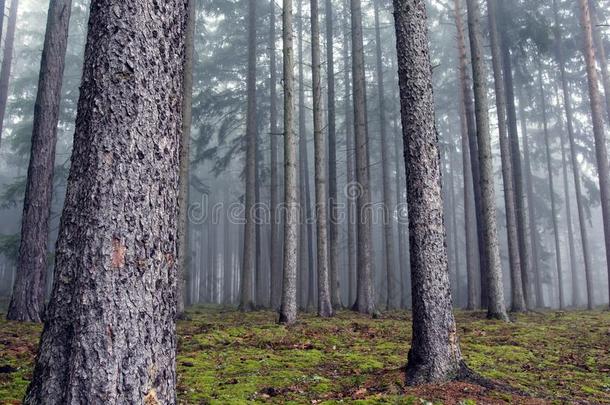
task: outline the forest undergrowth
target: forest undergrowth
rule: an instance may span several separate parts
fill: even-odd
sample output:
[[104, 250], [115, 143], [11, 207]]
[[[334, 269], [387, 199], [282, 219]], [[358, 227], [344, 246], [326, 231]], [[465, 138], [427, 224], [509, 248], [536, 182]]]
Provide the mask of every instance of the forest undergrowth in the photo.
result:
[[[189, 319], [178, 323], [178, 396], [180, 404], [228, 404], [257, 403], [332, 404], [336, 403], [379, 404], [487, 404], [516, 403], [533, 404], [556, 403], [610, 403], [610, 312], [549, 312], [518, 315], [511, 324], [486, 320], [482, 312], [456, 312], [464, 359], [474, 371], [514, 390], [496, 390], [462, 382], [412, 388], [405, 385], [403, 367], [406, 361], [411, 336], [409, 312], [386, 313], [379, 319], [372, 319], [350, 312], [341, 312], [331, 320], [304, 314], [297, 325], [291, 327], [277, 326], [274, 312], [239, 313], [233, 310], [211, 307], [197, 307], [188, 312]], [[6, 322], [3, 315], [0, 319], [0, 404], [19, 404], [31, 376], [41, 327], [35, 324]]]

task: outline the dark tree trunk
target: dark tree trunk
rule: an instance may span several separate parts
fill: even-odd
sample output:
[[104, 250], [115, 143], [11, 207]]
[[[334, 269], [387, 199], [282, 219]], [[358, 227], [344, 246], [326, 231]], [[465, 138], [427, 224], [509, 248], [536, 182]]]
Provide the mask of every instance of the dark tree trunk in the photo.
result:
[[606, 47], [604, 39], [599, 31], [604, 28], [598, 27], [598, 14], [596, 0], [589, 0], [591, 20], [592, 20], [593, 32], [593, 37], [595, 44], [595, 49], [597, 56], [598, 63], [599, 61], [606, 104], [607, 123], [610, 123], [610, 72], [608, 66], [608, 61]]
[[434, 107], [432, 87], [432, 73], [428, 45], [425, 1], [420, 0], [394, 0], [401, 105], [407, 179], [407, 196], [409, 207], [409, 220], [413, 305], [413, 337], [407, 369], [407, 379], [410, 384], [437, 383], [456, 378], [462, 366], [462, 362], [455, 321], [453, 316], [443, 218], [440, 159], [437, 135], [434, 124]]
[[[14, 43], [19, 0], [11, 0], [6, 32], [4, 42], [4, 50], [2, 62], [0, 69], [0, 146], [4, 130], [4, 122], [6, 111], [8, 98], [9, 84], [11, 73], [13, 57]], [[4, 18], [4, 12], [0, 17]], [[2, 7], [2, 11], [4, 11], [4, 7]]]
[[481, 216], [484, 221], [485, 255], [487, 290], [488, 317], [497, 319], [508, 320], [504, 302], [501, 263], [498, 239], [495, 200], [495, 193], [491, 145], [490, 126], [488, 112], [488, 101], [485, 70], [483, 63], [483, 46], [479, 29], [481, 17], [480, 6], [476, 0], [467, 0], [468, 10], [468, 19], [472, 58], [475, 107], [481, 191], [481, 205], [482, 211]]
[[[182, 84], [185, 28], [187, 16], [186, 1], [161, 3], [153, 0], [139, 0], [134, 4], [116, 0], [100, 0], [92, 3], [70, 174], [58, 241], [54, 285], [33, 377], [25, 399], [26, 404], [72, 404], [125, 403], [176, 404], [175, 350], [176, 346], [175, 326], [177, 277], [176, 244], [178, 215], [179, 153], [182, 126]], [[137, 32], [126, 31], [121, 27], [140, 27]]]
[[11, 300], [7, 314], [7, 319], [14, 320], [36, 322], [42, 322], [45, 302], [49, 225], [53, 186], [53, 178], [57, 132], [69, 23], [71, 11], [71, 0], [51, 0], [49, 7], [46, 32], [42, 58], [34, 116], [31, 151], [23, 210], [20, 244], [16, 276]]
[[298, 182], [297, 141], [294, 130], [294, 74], [293, 70], [294, 62], [293, 37], [292, 23], [293, 19], [293, 11], [292, 0], [283, 0], [282, 14], [283, 38], [283, 78], [284, 100], [284, 203], [286, 207], [284, 222], [283, 271], [282, 298], [279, 314], [279, 322], [285, 324], [293, 324], [297, 317], [297, 276], [299, 224]]
[[578, 213], [585, 272], [587, 290], [587, 301], [589, 309], [593, 309], [593, 299], [592, 295], [593, 287], [592, 267], [591, 260], [588, 233], [588, 226], [584, 206], [579, 162], [578, 162], [573, 121], [573, 111], [571, 95], [569, 88], [567, 75], [565, 67], [565, 58], [562, 47], [561, 30], [557, 0], [553, 0], [553, 7], [555, 27], [554, 28], [554, 37], [556, 44], [556, 54], [560, 70], [567, 129], [570, 147], [570, 155], [574, 179], [575, 195]]
[[329, 226], [330, 288], [332, 305], [334, 309], [340, 309], [342, 305], [340, 290], [339, 253], [339, 229], [338, 200], [337, 157], [336, 122], [336, 116], [334, 56], [333, 13], [333, 9], [332, 0], [325, 0], [326, 49], [327, 75], [328, 141], [328, 152], [329, 166], [328, 170], [329, 182], [329, 206], [330, 217]]
[[523, 287], [520, 258], [516, 206], [516, 201], [510, 144], [508, 138], [506, 116], [506, 96], [502, 73], [502, 58], [500, 50], [500, 40], [498, 31], [497, 16], [497, 0], [487, 0], [490, 30], [493, 68], [495, 87], [502, 166], [502, 171], [504, 187], [504, 197], [506, 214], [507, 232], [512, 297], [511, 312], [524, 312], [526, 308], [523, 292]]
[[373, 273], [371, 192], [370, 185], [369, 139], [367, 117], [364, 49], [363, 38], [361, 0], [350, 0], [351, 8], [352, 48], [352, 69], [354, 112], [354, 125], [357, 184], [352, 184], [350, 188], [357, 196], [358, 233], [357, 238], [358, 245], [357, 254], [357, 296], [354, 309], [360, 313], [373, 314], [374, 310]]
[[[602, 101], [599, 86], [599, 82], [590, 12], [588, 0], [580, 0], [580, 19], [583, 32], [584, 44], [584, 50], [587, 72], [589, 95], [595, 145], [600, 192], [601, 204], [603, 219], [604, 237], [609, 289], [610, 287], [610, 169], [608, 161], [607, 142], [604, 125], [602, 107]], [[592, 293], [592, 287], [588, 293]]]

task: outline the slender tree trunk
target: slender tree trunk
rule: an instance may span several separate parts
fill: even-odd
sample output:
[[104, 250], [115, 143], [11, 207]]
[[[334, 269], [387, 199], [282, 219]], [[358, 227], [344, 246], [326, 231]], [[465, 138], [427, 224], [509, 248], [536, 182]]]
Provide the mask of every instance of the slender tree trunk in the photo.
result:
[[284, 98], [284, 202], [285, 205], [283, 261], [283, 280], [281, 305], [279, 313], [279, 322], [285, 324], [293, 324], [297, 318], [297, 258], [299, 223], [299, 211], [297, 180], [298, 171], [297, 152], [297, 141], [294, 129], [294, 74], [293, 69], [294, 63], [293, 32], [292, 28], [293, 14], [292, 0], [283, 0], [282, 17], [283, 35], [283, 76]]
[[270, 71], [270, 78], [269, 82], [270, 92], [270, 127], [271, 149], [271, 233], [270, 260], [271, 292], [270, 290], [271, 305], [274, 310], [278, 309], [280, 305], [281, 295], [281, 275], [282, 271], [281, 264], [280, 248], [281, 244], [280, 229], [281, 219], [278, 212], [280, 201], [280, 190], [279, 177], [280, 173], [279, 158], [279, 142], [277, 104], [277, 82], [276, 59], [276, 16], [275, 1], [270, 1], [270, 20], [269, 43]]
[[[8, 18], [8, 23], [5, 35], [4, 46], [4, 52], [2, 62], [0, 69], [0, 146], [4, 130], [4, 122], [6, 111], [8, 98], [9, 84], [11, 73], [13, 57], [15, 34], [18, 10], [19, 0], [11, 0]], [[4, 18], [4, 13], [0, 17]], [[1, 10], [5, 10], [3, 6]]]
[[480, 6], [476, 0], [467, 0], [469, 29], [472, 57], [476, 120], [481, 191], [482, 217], [484, 221], [485, 255], [486, 271], [488, 294], [488, 317], [497, 319], [508, 320], [504, 302], [501, 265], [496, 219], [495, 194], [489, 118], [488, 113], [488, 100], [485, 79], [486, 78], [483, 61], [483, 46], [479, 29], [481, 17]]
[[361, 0], [350, 0], [351, 8], [352, 48], [352, 71], [353, 87], [355, 150], [356, 161], [357, 183], [351, 191], [357, 194], [358, 233], [357, 238], [358, 243], [357, 274], [357, 297], [354, 309], [360, 313], [373, 314], [374, 310], [373, 274], [372, 243], [372, 224], [369, 153], [368, 148], [369, 144], [367, 116], [365, 72]]
[[512, 303], [511, 312], [524, 312], [526, 308], [523, 291], [517, 224], [516, 201], [510, 144], [508, 138], [506, 116], [506, 95], [502, 72], [502, 60], [497, 20], [497, 0], [487, 0], [490, 30], [491, 46], [496, 98], [502, 167], [507, 228], [507, 236], [509, 251], [509, 259], [511, 279]]
[[256, 227], [254, 215], [254, 210], [256, 198], [256, 147], [257, 139], [256, 94], [256, 0], [248, 0], [248, 6], [248, 66], [247, 89], [247, 117], [246, 140], [246, 181], [244, 246], [242, 272], [240, 310], [248, 312], [253, 310], [255, 306], [253, 292], [253, 286], [256, 268]]
[[582, 190], [579, 165], [577, 155], [573, 122], [573, 112], [572, 103], [565, 66], [565, 57], [563, 52], [561, 36], [561, 29], [559, 21], [559, 13], [557, 0], [553, 0], [554, 18], [555, 22], [554, 33], [556, 44], [556, 53], [561, 75], [561, 79], [568, 135], [570, 147], [571, 162], [573, 171], [575, 191], [578, 212], [584, 263], [587, 291], [587, 301], [589, 309], [593, 309], [593, 285], [592, 268], [587, 227], [587, 220], [582, 199]]
[[606, 105], [607, 122], [610, 123], [610, 72], [608, 67], [608, 63], [606, 47], [603, 38], [600, 33], [600, 29], [598, 26], [598, 13], [596, 9], [596, 0], [589, 0], [590, 9], [590, 13], [593, 29], [593, 37], [595, 44], [595, 48], [597, 55], [597, 61], [599, 61], [602, 78], [602, 82], [604, 90]]
[[591, 17], [588, 0], [580, 0], [580, 19], [583, 32], [584, 44], [584, 51], [587, 70], [587, 74], [589, 89], [589, 96], [590, 102], [597, 163], [604, 230], [604, 238], [606, 255], [609, 291], [610, 298], [610, 169], [608, 161], [607, 142], [604, 125], [602, 107], [602, 99], [600, 94], [598, 73], [596, 65], [595, 47], [593, 37], [593, 31], [591, 21]]
[[339, 253], [339, 230], [337, 171], [337, 151], [336, 128], [336, 103], [335, 98], [336, 90], [335, 86], [334, 51], [333, 16], [333, 9], [332, 0], [325, 0], [326, 49], [327, 77], [328, 139], [329, 150], [328, 154], [329, 164], [328, 174], [329, 178], [329, 201], [330, 205], [329, 209], [330, 215], [329, 227], [330, 233], [329, 243], [330, 287], [332, 305], [334, 309], [340, 309], [342, 305], [340, 290]]
[[551, 144], [548, 125], [548, 114], [543, 81], [542, 63], [539, 58], [538, 63], [538, 81], [540, 94], [540, 100], [542, 109], [543, 127], [544, 132], [547, 169], [549, 178], [549, 186], [551, 205], [553, 227], [555, 246], [555, 253], [556, 267], [558, 282], [559, 306], [562, 311], [565, 307], [565, 303], [563, 281], [561, 246], [558, 224], [559, 223], [555, 196], [554, 175], [553, 165], [552, 161]]
[[397, 300], [398, 294], [394, 268], [395, 260], [395, 252], [393, 223], [390, 210], [395, 206], [392, 193], [391, 174], [392, 168], [391, 166], [394, 159], [390, 150], [390, 143], [389, 136], [386, 125], [386, 116], [385, 93], [381, 38], [379, 15], [379, 0], [374, 1], [375, 34], [376, 40], [376, 64], [379, 119], [381, 142], [381, 148], [383, 195], [383, 217], [386, 272], [387, 285], [386, 304], [385, 302], [386, 309], [391, 310], [397, 308], [398, 304]]
[[313, 106], [314, 143], [315, 155], [315, 183], [317, 238], [317, 263], [318, 287], [318, 316], [323, 317], [329, 317], [333, 315], [333, 307], [331, 303], [330, 277], [329, 270], [329, 251], [327, 205], [326, 175], [327, 171], [326, 162], [326, 140], [324, 136], [322, 106], [321, 66], [320, 49], [320, 34], [318, 0], [311, 0], [310, 4], [311, 10], [311, 36]]
[[[479, 187], [473, 183], [474, 176], [478, 179], [478, 159], [476, 139], [476, 124], [474, 120], [474, 107], [472, 102], [470, 77], [468, 73], [468, 65], [461, 0], [454, 0], [454, 16], [457, 32], [457, 43], [459, 63], [458, 68], [461, 89], [460, 94], [461, 99], [460, 110], [462, 141], [462, 156], [464, 176], [464, 212], [466, 247], [466, 257], [468, 288], [466, 309], [473, 310], [477, 307], [476, 300], [476, 284], [475, 286], [477, 262], [484, 263], [477, 255], [478, 240], [477, 235], [477, 215], [475, 211], [475, 188]], [[470, 153], [471, 145], [475, 146], [475, 157]]]
[[31, 151], [22, 218], [21, 237], [15, 281], [6, 319], [33, 322], [42, 322], [45, 302], [49, 225], [52, 198], [56, 143], [60, 104], [71, 7], [71, 0], [51, 0], [49, 7], [47, 25], [39, 78], [38, 91], [35, 107]]
[[177, 315], [181, 318], [185, 309], [186, 282], [189, 269], [188, 251], [189, 247], [189, 222], [188, 217], [189, 195], [190, 150], [192, 117], [193, 72], [194, 41], [196, 18], [196, 5], [195, 0], [188, 0], [188, 13], [185, 42], [185, 60], [183, 84], [183, 122], [181, 147], [180, 152], [180, 184], [179, 209], [180, 215], [179, 219], [178, 246], [178, 263], [179, 269], [177, 303]]
[[[153, 0], [140, 0], [135, 4], [112, 0], [92, 3], [70, 174], [58, 241], [54, 285], [33, 377], [24, 404], [74, 404], [123, 403], [176, 404], [175, 348], [176, 344], [175, 326], [177, 277], [177, 238], [179, 179], [179, 154], [182, 124], [182, 97], [185, 29], [187, 16], [186, 2], [159, 3]], [[126, 31], [121, 27], [141, 27], [137, 32]], [[117, 77], [117, 67], [125, 70]]]
[[428, 47], [426, 10], [424, 0], [394, 0], [403, 130], [407, 179], [407, 196], [409, 207], [409, 220], [411, 263], [413, 282], [413, 337], [407, 369], [407, 381], [411, 384], [437, 383], [457, 377], [463, 365], [459, 346], [455, 321], [453, 316], [443, 218], [440, 158], [437, 135], [434, 124], [434, 106], [432, 88], [432, 71]]
[[[344, 85], [345, 89], [344, 100], [345, 131], [346, 147], [346, 166], [347, 185], [346, 190], [349, 190], [356, 181], [355, 156], [355, 150], [353, 126], [354, 119], [353, 114], [350, 73], [349, 47], [351, 40], [349, 29], [350, 23], [350, 0], [345, 0], [344, 5], [344, 11], [345, 17], [343, 35], [343, 53]], [[353, 305], [356, 300], [357, 256], [356, 246], [357, 242], [357, 214], [356, 199], [347, 192], [348, 228], [348, 244], [347, 249], [348, 261], [348, 306]]]

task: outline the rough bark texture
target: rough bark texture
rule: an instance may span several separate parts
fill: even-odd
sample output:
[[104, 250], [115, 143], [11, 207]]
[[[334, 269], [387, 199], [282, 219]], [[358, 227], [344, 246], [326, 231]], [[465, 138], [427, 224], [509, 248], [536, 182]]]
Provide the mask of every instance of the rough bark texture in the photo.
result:
[[547, 170], [549, 179], [549, 186], [553, 227], [555, 246], [555, 260], [558, 283], [559, 306], [561, 310], [565, 308], [565, 303], [563, 283], [561, 247], [561, 243], [558, 225], [559, 224], [555, 192], [554, 173], [552, 160], [551, 145], [548, 123], [548, 112], [544, 90], [542, 65], [539, 59], [538, 64], [538, 78], [540, 102], [541, 103], [545, 146]]
[[390, 310], [397, 308], [398, 289], [399, 284], [395, 278], [395, 248], [393, 227], [393, 223], [390, 210], [395, 207], [392, 191], [392, 180], [391, 175], [393, 159], [392, 153], [390, 149], [390, 141], [386, 123], [386, 111], [384, 77], [382, 55], [382, 49], [379, 16], [379, 0], [374, 0], [374, 11], [376, 46], [376, 55], [377, 85], [380, 133], [381, 141], [381, 151], [383, 187], [383, 216], [385, 255], [387, 290], [385, 307]]
[[336, 92], [335, 85], [333, 21], [333, 11], [332, 0], [325, 0], [326, 49], [327, 77], [328, 141], [328, 152], [329, 166], [328, 170], [329, 182], [329, 210], [330, 214], [329, 229], [329, 254], [331, 302], [334, 309], [340, 309], [342, 305], [340, 290], [339, 254], [340, 230], [338, 218], [337, 144], [336, 135], [336, 105], [335, 96]]
[[257, 133], [256, 98], [256, 0], [248, 0], [248, 65], [247, 88], [246, 148], [245, 187], [245, 217], [243, 262], [242, 267], [240, 311], [250, 311], [255, 308], [254, 297], [254, 279], [257, 265], [256, 242], [255, 206], [256, 202], [256, 155]]
[[409, 220], [413, 305], [413, 337], [407, 369], [407, 381], [412, 384], [437, 383], [455, 378], [458, 374], [462, 364], [455, 321], [453, 315], [443, 217], [440, 158], [437, 135], [434, 123], [434, 107], [432, 85], [432, 73], [428, 45], [425, 1], [420, 0], [394, 0], [402, 120], [407, 178], [407, 196], [409, 207]]
[[34, 116], [31, 152], [27, 179], [21, 230], [21, 240], [17, 265], [16, 277], [6, 319], [33, 322], [42, 322], [45, 302], [49, 225], [53, 186], [53, 178], [58, 121], [70, 16], [71, 12], [71, 0], [51, 0], [49, 8]]
[[497, 0], [487, 0], [490, 31], [491, 46], [497, 110], [504, 189], [504, 196], [507, 226], [507, 236], [509, 252], [509, 263], [510, 267], [512, 300], [511, 311], [516, 312], [522, 312], [526, 310], [521, 273], [520, 254], [518, 240], [517, 221], [512, 163], [510, 145], [507, 132], [506, 113], [506, 96], [502, 74], [502, 64], [497, 19]]
[[[33, 377], [25, 399], [25, 404], [115, 404], [124, 403], [175, 404], [175, 312], [176, 308], [179, 153], [182, 125], [182, 84], [186, 14], [186, 1], [160, 3], [154, 0], [131, 2], [100, 0], [92, 3], [70, 174], [58, 241], [54, 285]], [[123, 27], [140, 27], [134, 33]]]
[[489, 118], [488, 113], [488, 102], [485, 71], [483, 63], [483, 46], [479, 29], [481, 17], [480, 6], [476, 0], [467, 0], [469, 30], [472, 58], [474, 90], [476, 120], [481, 191], [481, 200], [482, 218], [484, 222], [485, 255], [488, 301], [488, 317], [497, 319], [508, 320], [504, 302], [501, 265], [496, 219], [495, 195]]
[[593, 285], [592, 268], [587, 227], [588, 227], [587, 218], [585, 213], [584, 206], [579, 162], [578, 162], [573, 121], [573, 111], [572, 102], [565, 65], [565, 58], [562, 46], [561, 30], [557, 0], [553, 0], [554, 24], [554, 37], [556, 44], [556, 55], [560, 70], [563, 98], [570, 149], [570, 154], [574, 180], [575, 192], [579, 221], [579, 224], [583, 254], [587, 290], [587, 305], [591, 310], [593, 307], [593, 297], [592, 297]]
[[283, 76], [284, 98], [284, 200], [285, 207], [284, 232], [282, 300], [279, 315], [279, 323], [292, 324], [297, 320], [297, 261], [299, 222], [299, 213], [297, 179], [298, 172], [297, 151], [297, 141], [293, 126], [294, 126], [294, 75], [293, 71], [294, 59], [292, 22], [293, 18], [292, 14], [293, 10], [292, 0], [283, 0], [282, 16], [283, 34]]
[[193, 74], [194, 39], [195, 34], [196, 6], [195, 0], [187, 0], [187, 24], [185, 30], [185, 53], [183, 81], [183, 106], [182, 137], [180, 151], [179, 222], [177, 246], [178, 244], [178, 267], [177, 316], [182, 317], [184, 313], [186, 298], [187, 278], [189, 266], [188, 252], [189, 248], [189, 221], [188, 217], [189, 195], [190, 151], [192, 116]]
[[[475, 210], [475, 197], [473, 181], [474, 173], [473, 159], [470, 150], [470, 139], [473, 138], [476, 147], [476, 130], [474, 121], [470, 79], [468, 72], [468, 62], [462, 13], [463, 9], [461, 0], [454, 0], [454, 17], [457, 31], [458, 65], [460, 84], [460, 106], [462, 159], [464, 178], [464, 216], [466, 245], [467, 285], [467, 309], [473, 310], [477, 307], [476, 300], [476, 277], [477, 261], [481, 261], [477, 255], [477, 231], [475, 223], [477, 216]], [[477, 175], [478, 179], [478, 157], [475, 157]]]
[[357, 295], [354, 309], [361, 313], [374, 314], [374, 300], [372, 274], [372, 224], [369, 153], [368, 149], [369, 143], [367, 117], [365, 71], [361, 0], [350, 0], [351, 8], [352, 46], [352, 66], [354, 117], [354, 124], [356, 167], [356, 174], [357, 184], [353, 184], [352, 191], [358, 194], [357, 203], [358, 228], [357, 241], [358, 245], [357, 254]]
[[324, 135], [323, 126], [321, 72], [320, 49], [320, 36], [318, 0], [310, 0], [311, 12], [311, 34], [313, 104], [314, 145], [315, 153], [315, 185], [316, 207], [317, 242], [318, 309], [318, 315], [322, 317], [329, 317], [333, 315], [333, 308], [331, 301], [329, 266], [329, 252], [326, 179], [327, 170], [326, 163], [326, 144], [327, 140]]
[[281, 281], [282, 277], [280, 248], [281, 244], [281, 240], [280, 229], [281, 219], [278, 215], [278, 210], [280, 202], [280, 185], [279, 178], [280, 174], [279, 157], [279, 142], [277, 104], [276, 37], [276, 12], [275, 1], [270, 1], [270, 20], [269, 43], [270, 71], [269, 85], [270, 89], [270, 126], [271, 148], [271, 231], [270, 260], [270, 268], [271, 284], [270, 299], [271, 305], [274, 310], [279, 308], [281, 297]]
[[[592, 25], [588, 0], [580, 0], [580, 19], [583, 32], [584, 44], [584, 50], [587, 72], [589, 95], [595, 145], [600, 192], [602, 213], [603, 217], [604, 238], [606, 254], [607, 270], [610, 289], [610, 170], [608, 160], [607, 143], [603, 118], [602, 101], [600, 92]], [[590, 294], [593, 290], [594, 289], [590, 289]]]
[[[11, 74], [13, 55], [15, 34], [19, 0], [11, 0], [4, 42], [4, 50], [1, 67], [0, 68], [0, 146], [4, 130], [4, 121], [8, 99], [9, 83]], [[4, 14], [0, 15], [3, 19]]]

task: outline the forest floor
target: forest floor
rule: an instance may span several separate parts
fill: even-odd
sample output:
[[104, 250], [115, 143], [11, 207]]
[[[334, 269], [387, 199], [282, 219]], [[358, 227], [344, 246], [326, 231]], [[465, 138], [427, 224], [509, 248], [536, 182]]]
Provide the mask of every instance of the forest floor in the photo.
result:
[[[457, 318], [463, 354], [468, 365], [479, 374], [511, 388], [507, 390], [460, 382], [436, 386], [406, 387], [402, 368], [406, 361], [411, 333], [410, 314], [402, 312], [385, 314], [379, 319], [372, 319], [349, 312], [342, 312], [332, 320], [319, 319], [311, 315], [304, 315], [296, 326], [288, 328], [275, 325], [275, 313], [269, 312], [243, 314], [227, 309], [203, 307], [189, 310], [189, 320], [179, 322], [178, 395], [180, 404], [226, 404], [259, 403], [329, 404], [340, 403], [375, 404], [480, 404], [513, 403], [534, 404], [557, 403], [610, 403], [610, 312], [549, 312], [520, 315], [510, 324], [486, 320], [483, 313], [457, 312]], [[19, 404], [30, 378], [41, 326], [7, 322], [2, 315], [0, 322], [0, 404]]]

